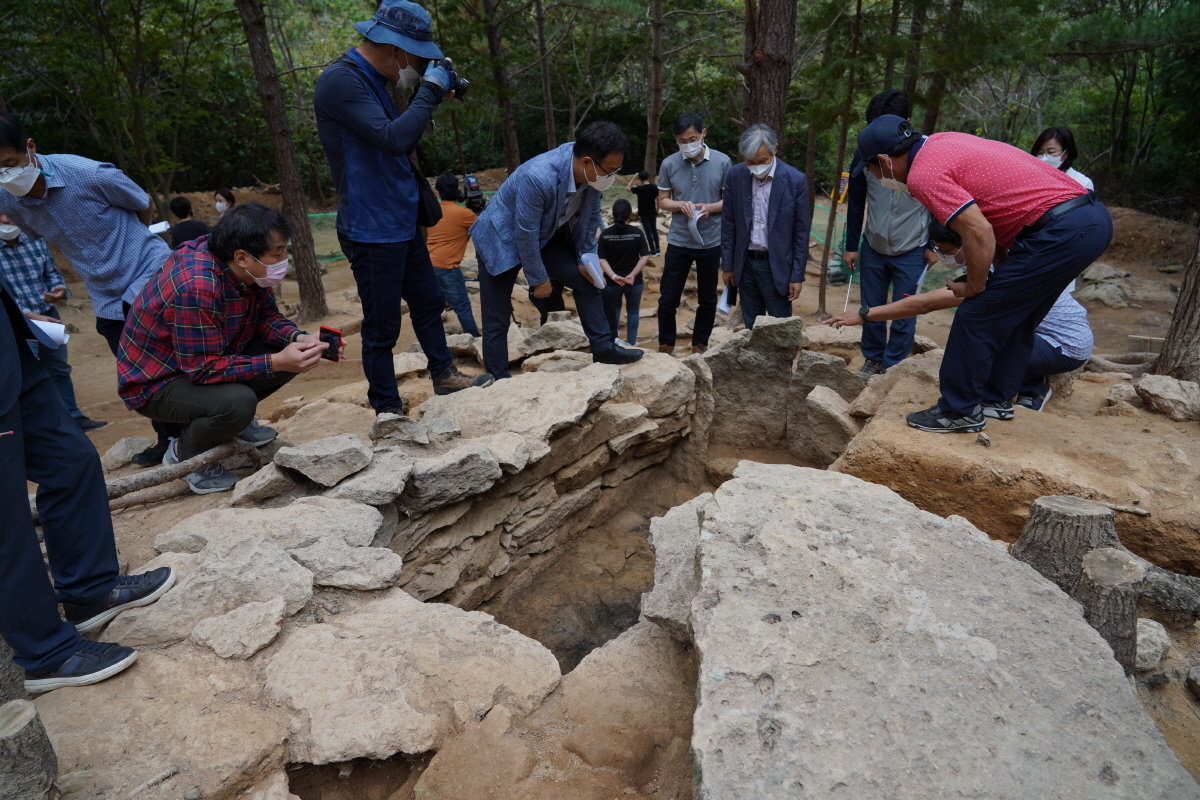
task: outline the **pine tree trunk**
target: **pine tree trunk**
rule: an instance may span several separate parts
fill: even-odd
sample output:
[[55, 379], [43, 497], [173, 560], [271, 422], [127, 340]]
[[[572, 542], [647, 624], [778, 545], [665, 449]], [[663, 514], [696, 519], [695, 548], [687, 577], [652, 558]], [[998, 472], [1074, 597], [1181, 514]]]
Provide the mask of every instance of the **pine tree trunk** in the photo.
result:
[[535, 0], [535, 17], [536, 21], [538, 53], [540, 62], [540, 74], [547, 142], [547, 150], [553, 150], [557, 147], [549, 65], [546, 49], [544, 14], [542, 0]]
[[1012, 556], [1030, 565], [1069, 594], [1073, 592], [1079, 579], [1082, 559], [1087, 553], [1100, 548], [1122, 548], [1116, 532], [1113, 510], [1091, 501], [1071, 496], [1045, 496], [1033, 501], [1022, 534], [1012, 548]]
[[1127, 675], [1131, 674], [1136, 659], [1138, 587], [1144, 575], [1144, 562], [1122, 549], [1102, 548], [1087, 553], [1082, 559], [1080, 576], [1073, 598], [1083, 606], [1085, 619], [1109, 644], [1116, 659]]
[[663, 53], [663, 35], [664, 21], [663, 0], [650, 0], [651, 42], [649, 86], [649, 100], [647, 112], [647, 135], [643, 169], [652, 176], [656, 175], [663, 99], [662, 75], [664, 58]]
[[1185, 271], [1177, 302], [1163, 345], [1161, 354], [1154, 368], [1155, 373], [1166, 375], [1182, 380], [1200, 382], [1200, 230]]
[[925, 4], [926, 0], [916, 0], [910, 26], [909, 39], [911, 44], [908, 48], [905, 66], [905, 79], [903, 90], [908, 96], [911, 104], [915, 99], [920, 59], [920, 46], [924, 33], [926, 14]]
[[746, 0], [746, 13], [743, 60], [735, 66], [745, 77], [744, 87], [743, 120], [746, 126], [763, 123], [771, 127], [779, 136], [781, 146], [783, 145], [788, 93], [793, 66], [797, 3], [792, 0]]
[[484, 15], [488, 22], [487, 34], [489, 53], [492, 63], [494, 81], [496, 86], [501, 117], [502, 136], [504, 144], [506, 168], [510, 175], [520, 166], [521, 161], [515, 116], [512, 102], [510, 80], [505, 66], [503, 46], [496, 0], [482, 0]]
[[[818, 81], [812, 106], [809, 112], [808, 128], [805, 163], [805, 173], [807, 184], [810, 220], [814, 211], [817, 189], [814, 177], [815, 162], [818, 140], [818, 131], [823, 123], [819, 110], [824, 91], [823, 81]], [[832, 57], [832, 48], [834, 33], [832, 25], [827, 33], [822, 58], [822, 76]]]
[[307, 205], [300, 175], [300, 170], [273, 55], [266, 30], [264, 13], [258, 0], [236, 0], [246, 35], [257, 84], [278, 173], [282, 198], [282, 211], [292, 226], [290, 259], [295, 268], [300, 294], [300, 309], [296, 316], [296, 322], [313, 321], [329, 314], [307, 213]]
[[57, 758], [33, 703], [19, 698], [0, 707], [0, 796], [7, 800], [44, 800], [51, 796], [58, 773]]
[[891, 40], [888, 45], [884, 75], [883, 89], [891, 88], [892, 82], [895, 72], [895, 64], [897, 52], [895, 41], [898, 34], [901, 9], [901, 0], [893, 0], [891, 12], [890, 31]]

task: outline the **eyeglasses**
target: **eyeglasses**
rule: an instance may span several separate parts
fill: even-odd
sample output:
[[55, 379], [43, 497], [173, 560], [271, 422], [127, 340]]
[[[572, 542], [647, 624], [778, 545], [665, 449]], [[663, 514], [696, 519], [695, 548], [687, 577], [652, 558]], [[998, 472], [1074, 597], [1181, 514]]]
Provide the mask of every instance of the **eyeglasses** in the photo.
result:
[[599, 177], [606, 177], [618, 171], [622, 166], [618, 166], [611, 170], [605, 171], [600, 163], [593, 160], [593, 165], [597, 172]]
[[949, 256], [956, 255], [961, 249], [961, 245], [956, 247], [955, 247], [953, 251], [944, 251], [939, 248], [935, 243], [931, 243], [931, 249], [936, 253], [940, 255], [944, 255]]
[[27, 155], [26, 158], [26, 162], [24, 165], [0, 168], [0, 182], [8, 181], [14, 178], [31, 163]]
[[1039, 155], [1059, 156], [1064, 155], [1065, 151], [1062, 148], [1051, 146], [1041, 148], [1038, 154]]

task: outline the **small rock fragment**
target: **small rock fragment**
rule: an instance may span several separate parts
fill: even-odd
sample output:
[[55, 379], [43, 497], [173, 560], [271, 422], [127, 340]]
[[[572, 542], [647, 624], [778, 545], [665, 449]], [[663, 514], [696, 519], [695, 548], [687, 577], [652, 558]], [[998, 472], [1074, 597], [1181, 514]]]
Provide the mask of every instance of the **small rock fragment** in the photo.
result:
[[346, 477], [365, 468], [370, 464], [374, 452], [357, 434], [342, 434], [312, 441], [292, 447], [283, 448], [275, 455], [275, 462], [281, 466], [288, 467], [325, 486], [333, 486]]
[[111, 447], [105, 453], [101, 458], [101, 466], [105, 472], [114, 471], [131, 463], [133, 456], [145, 450], [154, 444], [154, 440], [143, 436], [133, 436], [120, 439]]
[[992, 443], [990, 438], [985, 432], [980, 432], [977, 436], [977, 443], [985, 447], [991, 448]]
[[285, 611], [285, 599], [279, 596], [268, 601], [247, 603], [225, 614], [204, 619], [193, 628], [191, 638], [198, 643], [208, 646], [222, 658], [247, 659], [272, 642], [280, 631]]
[[1135, 671], [1142, 672], [1152, 670], [1157, 668], [1171, 646], [1171, 639], [1164, 626], [1154, 620], [1146, 619], [1137, 619], [1137, 653], [1135, 663]]
[[378, 414], [369, 435], [372, 441], [386, 440], [417, 445], [426, 445], [430, 443], [429, 428], [423, 423], [405, 416], [390, 413]]

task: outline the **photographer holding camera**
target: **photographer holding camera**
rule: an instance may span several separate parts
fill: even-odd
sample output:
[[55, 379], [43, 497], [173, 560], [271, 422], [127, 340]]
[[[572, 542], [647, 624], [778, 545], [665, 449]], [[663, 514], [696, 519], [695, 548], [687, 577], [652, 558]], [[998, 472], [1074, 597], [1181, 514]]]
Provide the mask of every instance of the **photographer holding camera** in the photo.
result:
[[[454, 367], [441, 322], [444, 301], [425, 242], [418, 232], [418, 210], [438, 207], [427, 185], [408, 158], [429, 123], [435, 106], [465, 90], [466, 84], [454, 72], [433, 40], [429, 15], [419, 5], [405, 0], [383, 0], [372, 19], [354, 25], [365, 40], [329, 66], [317, 81], [314, 98], [318, 132], [340, 200], [336, 227], [342, 249], [351, 264], [363, 310], [362, 338], [363, 368], [370, 385], [368, 399], [377, 413], [404, 413], [394, 374], [392, 353], [401, 329], [401, 299], [407, 302], [414, 331], [426, 356], [436, 395], [446, 394], [472, 386], [491, 385], [491, 375], [465, 376]], [[406, 110], [400, 114], [386, 86], [389, 81], [412, 93]], [[422, 225], [433, 225], [437, 219], [423, 219]]]

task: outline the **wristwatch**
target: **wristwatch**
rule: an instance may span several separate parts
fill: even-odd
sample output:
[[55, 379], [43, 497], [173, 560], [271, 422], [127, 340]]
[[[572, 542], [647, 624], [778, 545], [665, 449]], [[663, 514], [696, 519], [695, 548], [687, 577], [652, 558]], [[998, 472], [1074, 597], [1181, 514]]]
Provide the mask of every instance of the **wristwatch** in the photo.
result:
[[308, 331], [296, 329], [298, 330], [293, 334], [292, 341], [293, 343], [297, 341], [300, 335], [308, 335], [309, 333]]
[[868, 322], [868, 315], [871, 307], [864, 306], [859, 309], [858, 313], [864, 323]]

